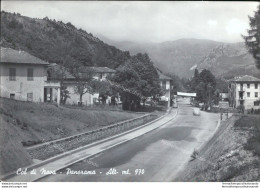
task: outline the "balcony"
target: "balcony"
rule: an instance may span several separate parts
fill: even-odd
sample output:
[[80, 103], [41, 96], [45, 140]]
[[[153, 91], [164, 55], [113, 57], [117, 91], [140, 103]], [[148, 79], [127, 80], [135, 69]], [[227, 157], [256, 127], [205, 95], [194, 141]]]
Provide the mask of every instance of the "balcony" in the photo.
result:
[[238, 101], [239, 100], [240, 101], [244, 101], [245, 100], [244, 97], [239, 97]]
[[241, 88], [241, 87], [237, 90], [240, 92], [245, 92], [245, 88]]

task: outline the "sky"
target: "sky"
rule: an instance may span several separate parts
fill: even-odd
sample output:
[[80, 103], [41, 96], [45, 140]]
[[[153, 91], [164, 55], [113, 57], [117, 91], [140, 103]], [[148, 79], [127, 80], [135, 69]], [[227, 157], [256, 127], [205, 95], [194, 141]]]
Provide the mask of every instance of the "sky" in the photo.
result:
[[81, 28], [91, 33], [95, 36], [103, 36], [115, 41], [151, 42], [158, 42], [171, 41], [184, 38], [206, 39], [224, 42], [243, 42], [241, 34], [246, 34], [246, 30], [249, 29], [249, 24], [248, 15], [253, 16], [254, 12], [257, 8], [258, 2], [207, 2], [203, 1], [197, 2], [174, 2], [142, 1], [50, 1], [1, 1], [1, 10], [9, 12], [15, 12], [25, 16], [36, 18], [43, 18], [47, 16], [50, 19], [54, 19], [65, 23], [70, 22], [78, 28]]

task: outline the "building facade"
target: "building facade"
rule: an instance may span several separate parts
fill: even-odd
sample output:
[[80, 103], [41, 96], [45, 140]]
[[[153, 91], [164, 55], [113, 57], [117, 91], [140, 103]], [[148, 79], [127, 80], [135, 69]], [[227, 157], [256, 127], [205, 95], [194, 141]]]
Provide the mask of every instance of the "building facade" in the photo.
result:
[[247, 110], [250, 109], [260, 109], [260, 79], [256, 78], [252, 76], [245, 75], [245, 76], [235, 79], [230, 81], [229, 86], [229, 92], [228, 94], [230, 106], [236, 108], [241, 105]]
[[158, 69], [157, 71], [159, 75], [159, 77], [160, 85], [165, 94], [163, 94], [165, 95], [161, 97], [162, 99], [168, 102], [167, 105], [169, 107], [170, 107], [171, 101], [171, 87], [172, 89], [171, 83], [172, 79], [169, 77], [165, 75], [161, 72]]
[[[1, 87], [0, 92], [0, 97], [9, 98], [17, 100], [25, 101], [38, 102], [46, 102], [45, 98], [46, 94], [46, 88], [52, 89], [56, 89], [58, 94], [60, 87], [58, 83], [52, 83], [47, 81], [46, 67], [47, 67], [49, 63], [29, 54], [29, 53], [22, 51], [15, 50], [10, 48], [1, 48], [0, 75], [0, 83]], [[56, 100], [59, 101], [59, 95]]]

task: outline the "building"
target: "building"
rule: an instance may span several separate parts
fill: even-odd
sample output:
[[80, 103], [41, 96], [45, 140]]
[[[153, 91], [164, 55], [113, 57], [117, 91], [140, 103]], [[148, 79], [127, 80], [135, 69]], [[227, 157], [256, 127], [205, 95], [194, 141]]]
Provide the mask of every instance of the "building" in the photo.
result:
[[219, 95], [222, 101], [228, 101], [228, 97], [229, 99], [228, 95], [229, 97], [228, 93], [219, 93]]
[[[75, 77], [64, 67], [60, 65], [54, 64], [52, 64], [48, 66], [48, 80], [53, 80], [62, 82], [61, 83], [62, 87], [68, 91], [68, 96], [69, 96], [66, 100], [66, 104], [77, 105], [80, 101], [80, 97], [78, 93], [76, 91], [76, 87], [78, 83]], [[115, 70], [105, 67], [85, 67], [80, 71], [80, 75], [83, 77], [91, 72], [92, 72], [93, 76], [94, 77], [92, 78], [97, 80], [102, 81], [106, 80], [107, 76], [111, 75], [112, 76], [115, 72]], [[95, 93], [93, 94], [86, 92], [82, 97], [82, 104], [85, 105], [92, 105], [99, 100], [99, 93]], [[109, 102], [108, 100], [107, 103]]]
[[[1, 47], [0, 70], [0, 83], [1, 87], [0, 92], [0, 97], [9, 98], [23, 101], [42, 102], [47, 102], [48, 96], [51, 101], [55, 98], [59, 104], [59, 97], [60, 87], [59, 82], [47, 81], [47, 74], [46, 70], [49, 63], [42, 60], [26, 52], [20, 50], [16, 50], [9, 48], [5, 48]], [[56, 90], [58, 95], [54, 96], [53, 91]]]
[[250, 76], [246, 75], [241, 77], [230, 81], [229, 86], [229, 90], [228, 95], [231, 108], [232, 107], [236, 108], [240, 105], [244, 106], [245, 109], [259, 109], [260, 107], [260, 79]]
[[[91, 69], [94, 73], [94, 79], [98, 80], [99, 81], [104, 81], [106, 80], [108, 76], [112, 76], [114, 75], [116, 71], [107, 67], [89, 67], [86, 69]], [[90, 100], [91, 100], [90, 104], [93, 104], [99, 102], [100, 104], [100, 94], [98, 93], [94, 93], [94, 94], [90, 96]], [[111, 98], [109, 95], [106, 100], [106, 104], [109, 104], [111, 102]], [[84, 71], [83, 69], [83, 73], [84, 75]], [[87, 70], [86, 73], [88, 72]]]
[[[109, 76], [113, 76], [114, 75], [116, 71], [107, 67], [88, 67], [88, 69], [92, 69], [94, 72], [94, 78], [100, 81], [107, 80], [105, 79]], [[83, 72], [84, 74], [84, 69]]]
[[157, 70], [159, 77], [160, 85], [164, 92], [165, 92], [164, 96], [161, 97], [161, 99], [163, 99], [169, 103], [167, 104], [168, 106], [169, 107], [171, 103], [170, 104], [171, 99], [171, 95], [170, 91], [172, 87], [171, 84], [172, 79], [169, 77], [163, 74], [161, 71]]

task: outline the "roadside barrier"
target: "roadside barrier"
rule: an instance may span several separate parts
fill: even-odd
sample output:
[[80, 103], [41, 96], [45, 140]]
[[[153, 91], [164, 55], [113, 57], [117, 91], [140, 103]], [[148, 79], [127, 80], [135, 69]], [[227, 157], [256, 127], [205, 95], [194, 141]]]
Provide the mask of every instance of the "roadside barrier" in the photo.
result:
[[45, 160], [49, 158], [62, 153], [91, 143], [100, 140], [126, 131], [135, 128], [144, 124], [156, 118], [158, 116], [151, 114], [148, 114], [132, 119], [121, 122], [116, 123], [96, 130], [90, 131], [76, 135], [44, 143], [28, 147], [26, 149], [28, 152], [34, 159]]

